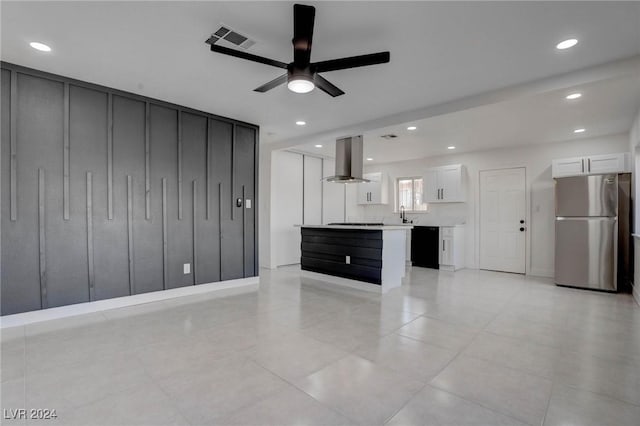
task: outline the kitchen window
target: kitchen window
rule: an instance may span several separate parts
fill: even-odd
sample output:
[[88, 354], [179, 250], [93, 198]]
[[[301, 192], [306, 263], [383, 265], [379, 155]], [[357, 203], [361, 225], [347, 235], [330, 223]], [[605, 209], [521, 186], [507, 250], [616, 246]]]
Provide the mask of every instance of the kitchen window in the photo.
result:
[[402, 206], [408, 212], [414, 212], [427, 211], [427, 204], [423, 202], [423, 179], [420, 177], [409, 177], [407, 178], [398, 178], [397, 181], [396, 190], [397, 198], [396, 211], [401, 211]]

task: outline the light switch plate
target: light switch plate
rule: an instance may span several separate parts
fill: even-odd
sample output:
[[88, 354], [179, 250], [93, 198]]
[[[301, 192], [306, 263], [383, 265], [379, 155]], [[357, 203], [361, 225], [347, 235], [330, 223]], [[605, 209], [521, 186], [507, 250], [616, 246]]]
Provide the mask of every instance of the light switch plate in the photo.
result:
[[251, 209], [252, 207], [252, 200], [250, 199], [246, 199], [245, 202], [245, 206], [247, 209]]
[[345, 262], [346, 264], [350, 264], [351, 262], [351, 257], [347, 255], [346, 257], [345, 255]]
[[190, 263], [185, 263], [183, 266], [183, 271], [185, 275], [191, 273], [191, 270]]

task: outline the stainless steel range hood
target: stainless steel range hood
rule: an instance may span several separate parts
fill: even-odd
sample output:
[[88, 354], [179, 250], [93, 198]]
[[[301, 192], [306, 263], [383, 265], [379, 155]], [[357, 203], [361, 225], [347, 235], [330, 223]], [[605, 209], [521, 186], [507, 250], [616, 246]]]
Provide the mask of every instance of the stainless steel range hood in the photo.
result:
[[341, 183], [352, 183], [369, 182], [369, 180], [363, 178], [363, 137], [361, 135], [343, 138], [336, 140], [335, 175], [325, 178], [328, 182]]

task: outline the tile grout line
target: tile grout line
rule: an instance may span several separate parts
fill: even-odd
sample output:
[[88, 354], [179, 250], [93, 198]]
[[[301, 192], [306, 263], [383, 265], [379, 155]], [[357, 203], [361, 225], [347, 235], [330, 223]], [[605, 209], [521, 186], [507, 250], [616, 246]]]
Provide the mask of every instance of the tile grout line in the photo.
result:
[[501, 412], [494, 408], [488, 406], [483, 403], [464, 397], [453, 392], [449, 390], [441, 388], [429, 383], [424, 387], [430, 387], [434, 389], [448, 394], [472, 404], [483, 408], [494, 413], [514, 420], [525, 425], [536, 426], [529, 423], [525, 421], [515, 418], [513, 415]]
[[555, 386], [555, 381], [551, 380], [551, 387], [547, 401], [544, 414], [541, 421], [540, 426], [544, 426], [548, 413]]
[[569, 384], [565, 384], [561, 382], [554, 382], [555, 384], [576, 390], [582, 392], [584, 392], [596, 395], [600, 397], [621, 403], [631, 405], [640, 408], [640, 402], [634, 402], [627, 400], [622, 399], [616, 396], [611, 395], [598, 392], [584, 388], [579, 387], [575, 385]]
[[[503, 413], [492, 407], [486, 406], [483, 402], [468, 398], [458, 394], [450, 390], [443, 389], [432, 383], [446, 368], [462, 355], [480, 360], [491, 364], [495, 366], [526, 374], [530, 374], [528, 372], [517, 369], [511, 367], [498, 364], [470, 355], [462, 354], [471, 344], [477, 340], [482, 332], [486, 330], [490, 323], [502, 313], [509, 303], [506, 303], [502, 312], [497, 313], [491, 321], [473, 337], [469, 343], [463, 347], [449, 363], [437, 374], [428, 382], [428, 386], [446, 392], [462, 399], [483, 407], [491, 411], [523, 423], [529, 424], [529, 423], [518, 419], [507, 413]], [[550, 391], [541, 425], [543, 425], [551, 398], [551, 391]], [[535, 374], [531, 374], [539, 378], [550, 381], [553, 389], [553, 382], [547, 378]], [[511, 299], [515, 298], [517, 295], [513, 295]]]
[[142, 364], [142, 368], [145, 375], [160, 391], [160, 392], [166, 396], [172, 406], [185, 421], [188, 425], [193, 425], [185, 415], [182, 410], [174, 400], [173, 396], [166, 391], [164, 387], [155, 379], [145, 367], [144, 361], [140, 358], [138, 354], [134, 353], [133, 352], [133, 356]]
[[[518, 419], [509, 414], [500, 412], [494, 408], [486, 406], [484, 403], [459, 395], [451, 390], [443, 389], [432, 383], [434, 380], [456, 360], [461, 356], [469, 356], [462, 353], [477, 340], [484, 329], [480, 329], [476, 335], [465, 345], [457, 353], [438, 373], [434, 375], [430, 381], [425, 385], [445, 392], [453, 395], [462, 399], [483, 407], [491, 411], [518, 421], [524, 423], [528, 423]], [[522, 372], [522, 371], [507, 367], [506, 368], [515, 371]], [[501, 367], [505, 366], [493, 364]]]
[[[476, 338], [479, 334], [479, 333], [471, 339], [469, 343], [460, 349], [458, 351], [437, 373], [433, 375], [430, 380], [426, 382], [424, 386], [420, 388], [420, 390], [414, 394], [391, 416], [383, 423], [385, 424], [387, 423], [392, 419], [420, 392], [428, 386], [435, 387], [431, 385], [431, 382], [446, 369], [457, 359], [464, 349], [470, 345]], [[412, 340], [419, 341], [421, 340], [413, 339]]]
[[[295, 383], [286, 379], [277, 374], [272, 372], [272, 373], [299, 391], [303, 393], [307, 396], [311, 398], [317, 403], [323, 407], [347, 419], [358, 423], [358, 421], [351, 418], [350, 416], [336, 408], [326, 405], [321, 401], [320, 401], [300, 387]], [[339, 361], [351, 355], [351, 352], [343, 357], [333, 361], [319, 369], [303, 377], [304, 378], [316, 373], [322, 369], [326, 368], [329, 365]], [[260, 364], [257, 364], [264, 368], [270, 372], [272, 371], [268, 369]]]

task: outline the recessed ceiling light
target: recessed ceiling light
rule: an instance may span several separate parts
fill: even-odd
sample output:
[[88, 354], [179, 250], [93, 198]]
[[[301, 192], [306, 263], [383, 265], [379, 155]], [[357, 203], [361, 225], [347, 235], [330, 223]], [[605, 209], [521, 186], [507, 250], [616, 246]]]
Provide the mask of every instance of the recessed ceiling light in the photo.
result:
[[365, 159], [368, 161], [373, 161], [373, 158], [369, 158], [371, 157]]
[[48, 45], [38, 42], [31, 42], [30, 45], [33, 48], [40, 51], [46, 52], [50, 52], [52, 50], [51, 49]]
[[573, 93], [566, 96], [566, 99], [570, 100], [574, 100], [579, 98], [583, 95], [580, 93]]
[[410, 126], [406, 128], [408, 129], [406, 130], [412, 131], [417, 129], [417, 127], [415, 126]]
[[452, 150], [456, 148], [455, 146], [448, 146], [447, 149]]
[[320, 144], [316, 144], [315, 147], [317, 148], [321, 148], [324, 146]]
[[296, 121], [295, 124], [299, 126], [303, 126], [307, 124], [306, 123], [305, 121]]
[[577, 39], [571, 38], [573, 39], [568, 39], [561, 42], [556, 45], [556, 49], [562, 50], [570, 48], [574, 46], [578, 43]]
[[577, 128], [579, 129], [575, 129], [574, 132], [575, 133], [581, 133], [585, 132], [586, 129], [584, 128]]

